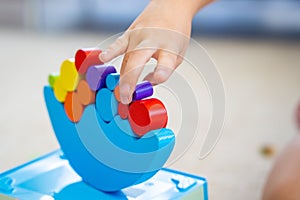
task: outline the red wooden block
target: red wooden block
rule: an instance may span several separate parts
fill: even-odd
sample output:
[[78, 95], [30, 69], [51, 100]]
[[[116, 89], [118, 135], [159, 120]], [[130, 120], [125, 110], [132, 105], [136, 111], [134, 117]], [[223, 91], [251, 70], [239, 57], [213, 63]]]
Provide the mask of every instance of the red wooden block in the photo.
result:
[[129, 105], [127, 104], [123, 104], [119, 102], [118, 105], [118, 112], [119, 116], [123, 119], [127, 119], [129, 110]]
[[75, 57], [75, 64], [77, 71], [81, 74], [85, 74], [87, 70], [90, 66], [95, 65], [103, 64], [103, 62], [99, 59], [99, 55], [102, 51], [98, 49], [90, 48], [88, 49], [80, 49], [76, 52]]
[[139, 100], [134, 102], [130, 104], [129, 109], [129, 117], [128, 115], [129, 122], [133, 131], [137, 136], [141, 137], [147, 133], [149, 131], [166, 127], [166, 126], [168, 119], [166, 108], [160, 100], [154, 98], [150, 98], [150, 99]]

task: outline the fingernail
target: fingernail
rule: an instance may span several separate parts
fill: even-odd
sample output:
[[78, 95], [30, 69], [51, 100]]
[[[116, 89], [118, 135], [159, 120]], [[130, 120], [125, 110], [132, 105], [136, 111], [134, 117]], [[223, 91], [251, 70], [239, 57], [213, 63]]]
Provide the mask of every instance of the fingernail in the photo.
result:
[[168, 72], [165, 71], [167, 70], [164, 70], [160, 69], [156, 71], [153, 76], [151, 81], [148, 82], [150, 82], [154, 85], [155, 85], [165, 82], [168, 78], [169, 77]]
[[120, 99], [123, 104], [128, 104], [130, 103], [132, 99], [130, 95], [130, 88], [129, 84], [124, 84], [120, 85]]
[[105, 61], [106, 57], [108, 54], [108, 52], [107, 51], [103, 51], [100, 55], [99, 57], [101, 61]]
[[156, 72], [157, 74], [160, 78], [167, 78], [168, 76], [167, 72], [164, 70], [160, 69]]
[[121, 96], [120, 99], [121, 99], [121, 103], [126, 105], [127, 104], [128, 104], [133, 100], [129, 97], [125, 96]]

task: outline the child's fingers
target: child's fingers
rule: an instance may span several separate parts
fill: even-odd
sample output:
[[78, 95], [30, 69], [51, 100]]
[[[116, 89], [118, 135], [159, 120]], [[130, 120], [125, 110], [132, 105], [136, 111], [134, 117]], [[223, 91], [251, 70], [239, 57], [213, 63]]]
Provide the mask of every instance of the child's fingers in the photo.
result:
[[124, 33], [123, 35], [114, 41], [114, 43], [113, 43], [99, 55], [99, 59], [103, 62], [105, 63], [122, 54], [125, 53], [126, 50], [128, 45], [128, 33]]
[[165, 82], [170, 77], [173, 72], [181, 62], [181, 61], [178, 60], [178, 56], [174, 54], [164, 51], [160, 51], [157, 61], [157, 65], [154, 71], [154, 72], [148, 74], [144, 79], [149, 81], [152, 85], [156, 85]]
[[121, 103], [126, 104], [130, 103], [132, 100], [132, 95], [134, 91], [139, 77], [144, 67], [144, 66], [149, 60], [152, 56], [155, 51], [154, 49], [147, 49], [143, 50], [138, 50], [127, 53], [124, 58], [121, 71], [120, 86], [119, 85], [120, 91], [120, 95]]

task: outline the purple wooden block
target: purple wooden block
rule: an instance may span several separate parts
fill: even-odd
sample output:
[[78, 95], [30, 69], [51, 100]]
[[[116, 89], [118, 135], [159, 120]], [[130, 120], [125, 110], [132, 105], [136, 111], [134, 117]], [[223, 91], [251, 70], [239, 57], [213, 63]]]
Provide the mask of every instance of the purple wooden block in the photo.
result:
[[137, 100], [141, 100], [142, 99], [153, 95], [153, 87], [150, 82], [146, 81], [144, 81], [138, 84], [137, 85], [135, 90], [133, 94], [133, 101]]
[[105, 80], [107, 75], [111, 73], [115, 73], [116, 71], [116, 70], [113, 66], [95, 65], [96, 66], [91, 66], [87, 71], [86, 76], [86, 80], [88, 83], [91, 90], [96, 91], [104, 87], [105, 87]]

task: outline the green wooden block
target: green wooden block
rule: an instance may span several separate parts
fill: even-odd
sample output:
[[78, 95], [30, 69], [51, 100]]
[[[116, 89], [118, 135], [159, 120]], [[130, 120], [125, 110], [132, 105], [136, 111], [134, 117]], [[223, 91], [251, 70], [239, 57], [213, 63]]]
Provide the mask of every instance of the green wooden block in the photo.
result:
[[48, 77], [48, 82], [51, 88], [55, 87], [54, 86], [54, 84], [56, 80], [59, 76], [59, 74], [57, 73], [51, 73]]

